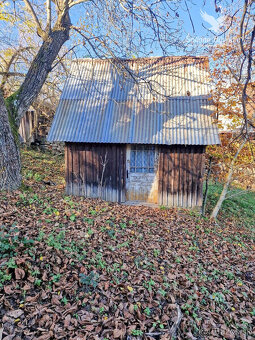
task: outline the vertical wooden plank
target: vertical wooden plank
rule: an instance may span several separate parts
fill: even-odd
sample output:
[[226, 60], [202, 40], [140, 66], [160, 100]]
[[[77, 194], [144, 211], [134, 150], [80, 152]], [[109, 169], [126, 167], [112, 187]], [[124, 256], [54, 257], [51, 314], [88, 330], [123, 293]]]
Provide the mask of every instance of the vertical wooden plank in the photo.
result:
[[183, 149], [183, 164], [182, 162], [183, 170], [183, 207], [187, 208], [187, 184], [188, 186], [187, 179], [187, 169], [187, 154], [188, 148], [184, 146]]
[[159, 185], [160, 197], [159, 201], [161, 205], [164, 205], [164, 191], [163, 193], [164, 187], [164, 162], [165, 152], [165, 148], [163, 145], [160, 152], [159, 165]]
[[77, 174], [78, 194], [80, 196], [82, 195], [82, 191], [81, 176], [81, 163], [80, 165], [81, 161], [80, 157], [81, 155], [81, 144], [79, 143], [75, 144], [78, 146], [76, 147], [77, 153], [77, 163], [78, 169]]
[[90, 174], [90, 197], [93, 197], [94, 185], [94, 156], [93, 158], [94, 149], [93, 144], [91, 144], [90, 149], [90, 162], [89, 166]]
[[165, 159], [167, 163], [166, 166], [167, 173], [165, 174], [166, 180], [166, 189], [165, 187], [166, 193], [166, 201], [165, 205], [168, 206], [170, 205], [171, 194], [170, 185], [170, 156], [169, 151], [170, 150], [166, 149], [166, 155]]
[[85, 164], [84, 157], [84, 145], [82, 142], [79, 146], [79, 158], [80, 174], [80, 195], [83, 196], [84, 196], [84, 176], [85, 169], [84, 162]]
[[186, 190], [185, 192], [186, 184], [186, 147], [184, 146], [182, 146], [182, 179], [181, 177], [182, 185], [182, 206], [185, 207], [186, 207]]
[[120, 185], [120, 202], [122, 202], [123, 185], [123, 152], [122, 145], [119, 145], [119, 149], [120, 161], [120, 179], [119, 177]]
[[110, 200], [109, 193], [109, 176], [111, 165], [109, 156], [110, 150], [110, 144], [102, 144], [100, 148], [100, 183], [102, 178], [102, 197], [103, 199], [108, 201]]
[[196, 173], [196, 201], [195, 206], [199, 205], [198, 204], [198, 195], [199, 181], [200, 169], [201, 165], [200, 158], [201, 160], [200, 153], [200, 146], [196, 146], [195, 148], [196, 160], [195, 167], [196, 165], [195, 169]]
[[94, 147], [92, 143], [90, 150], [90, 177], [91, 175], [90, 182], [90, 197], [94, 198]]
[[97, 146], [94, 144], [92, 146], [92, 172], [93, 178], [92, 182], [93, 198], [98, 197], [98, 164], [97, 160], [98, 160], [97, 150]]
[[121, 145], [117, 145], [119, 156], [118, 155], [119, 159], [117, 162], [117, 165], [119, 181], [119, 202], [121, 202], [122, 188], [122, 152]]
[[167, 151], [165, 145], [162, 149], [162, 186], [161, 190], [162, 194], [162, 205], [166, 205], [167, 201], [167, 194], [166, 177], [166, 161]]
[[122, 202], [125, 202], [126, 200], [126, 159], [127, 145], [125, 144], [123, 145], [122, 146], [122, 152], [123, 158], [122, 163], [123, 161], [122, 166], [122, 176], [123, 180], [122, 191]]
[[65, 143], [65, 175], [66, 189], [66, 193], [69, 194], [70, 188], [69, 189], [70, 185], [70, 181], [69, 176], [70, 171], [69, 156], [69, 143]]
[[103, 145], [99, 144], [95, 144], [94, 147], [94, 151], [93, 155], [94, 159], [94, 165], [93, 169], [94, 173], [94, 192], [95, 198], [99, 197], [100, 191], [99, 187], [100, 185], [101, 177], [102, 173], [100, 171], [100, 162], [101, 164], [100, 155], [100, 150], [101, 150]]
[[168, 152], [167, 148], [165, 148], [164, 153], [164, 167], [163, 186], [163, 195], [164, 205], [167, 206], [168, 202]]
[[103, 154], [105, 149], [105, 145], [103, 144], [99, 144], [97, 148], [97, 162], [98, 162], [97, 166], [97, 170], [98, 176], [97, 174], [98, 180], [97, 179], [98, 185], [98, 193], [100, 193], [100, 191], [99, 189], [101, 181], [102, 181], [101, 195], [101, 199], [104, 199], [104, 187], [105, 175], [102, 174], [103, 165], [104, 161], [104, 157]]
[[190, 185], [190, 207], [193, 207], [194, 205], [194, 165], [195, 159], [194, 152], [194, 148], [195, 147], [191, 146], [190, 154], [191, 158], [190, 172], [191, 176]]
[[112, 150], [112, 182], [113, 184], [111, 188], [112, 194], [112, 200], [117, 203], [118, 199], [119, 179], [118, 176], [118, 167], [117, 150], [117, 146], [115, 145], [113, 145]]
[[66, 191], [67, 193], [68, 181], [69, 183], [68, 176], [68, 160], [67, 162], [68, 158], [67, 156], [68, 148], [67, 143], [65, 143], [65, 149], [64, 147], [65, 153], [65, 177]]
[[176, 180], [175, 175], [176, 177], [176, 173], [175, 166], [176, 168], [175, 152], [175, 146], [173, 145], [171, 149], [172, 158], [173, 162], [172, 181], [172, 204], [173, 208], [175, 205], [175, 195], [176, 193], [175, 194], [176, 186]]
[[179, 181], [179, 168], [178, 170], [179, 163], [178, 165], [179, 161], [177, 146], [173, 146], [173, 150], [174, 164], [174, 170], [173, 187], [173, 206], [178, 206], [178, 199]]
[[198, 197], [199, 191], [199, 186], [201, 171], [201, 157], [202, 155], [201, 150], [201, 146], [197, 146], [196, 149], [197, 160], [196, 167], [196, 206], [198, 206], [199, 196]]
[[177, 148], [178, 158], [178, 207], [182, 207], [182, 187], [183, 177], [182, 160], [182, 146], [180, 145], [179, 144]]
[[173, 207], [174, 205], [174, 166], [175, 162], [174, 157], [174, 151], [173, 153], [174, 148], [172, 147], [168, 149], [169, 159], [169, 160], [171, 164], [171, 171], [169, 180], [170, 184], [170, 195], [169, 206]]
[[84, 179], [83, 179], [84, 193], [85, 197], [88, 197], [87, 186], [87, 144], [84, 144], [84, 149], [83, 153], [84, 157]]
[[119, 186], [118, 193], [118, 202], [121, 202], [121, 193], [122, 185], [121, 176], [122, 168], [121, 164], [122, 166], [121, 159], [121, 150], [120, 145], [117, 145], [118, 153], [117, 162], [116, 167], [117, 165], [118, 175]]
[[73, 187], [73, 195], [79, 195], [78, 181], [79, 177], [79, 168], [78, 151], [78, 144], [76, 143], [72, 143], [72, 150], [73, 168], [73, 181], [72, 179]]
[[94, 198], [95, 182], [95, 176], [94, 178], [95, 172], [95, 154], [94, 156], [95, 151], [94, 144], [91, 144], [90, 149], [90, 172], [91, 180], [90, 178], [91, 188], [91, 197]]
[[173, 205], [172, 190], [173, 192], [172, 185], [172, 177], [173, 167], [172, 152], [170, 147], [167, 147], [166, 157], [168, 165], [167, 163], [168, 170], [167, 175], [167, 206], [171, 206]]
[[178, 199], [178, 205], [179, 207], [183, 207], [183, 179], [184, 175], [183, 166], [183, 147], [182, 145], [178, 148], [180, 150], [178, 151], [179, 157], [179, 182]]
[[192, 146], [189, 146], [188, 148], [188, 152], [187, 156], [188, 160], [188, 165], [187, 182], [188, 182], [187, 189], [187, 199], [188, 201], [187, 206], [190, 207], [192, 206], [192, 197], [191, 193], [192, 189], [192, 167], [193, 159]]
[[101, 174], [103, 171], [103, 164], [105, 164], [105, 168], [103, 178], [103, 195], [104, 199], [108, 201], [111, 200], [111, 191], [109, 190], [110, 170], [112, 166], [111, 162], [110, 161], [110, 152], [111, 152], [110, 148], [110, 144], [105, 144], [102, 149], [101, 152], [102, 163], [101, 168]]
[[123, 155], [124, 157], [123, 152], [123, 145], [119, 145], [120, 155], [120, 202], [124, 201], [123, 200], [123, 182], [124, 178], [123, 177]]
[[192, 148], [193, 150], [193, 157], [192, 174], [192, 207], [195, 207], [197, 204], [197, 167], [198, 159], [197, 148], [196, 146]]
[[105, 196], [107, 201], [113, 201], [113, 179], [112, 170], [114, 166], [112, 156], [113, 148], [112, 144], [107, 144], [105, 148], [105, 155], [107, 152], [107, 167], [105, 177], [105, 188], [106, 186], [105, 192]]
[[114, 156], [113, 154], [114, 159], [113, 163], [115, 168], [114, 170], [115, 170], [116, 187], [115, 194], [116, 198], [115, 199], [116, 202], [119, 202], [119, 168], [118, 164], [119, 156], [119, 149], [117, 145], [114, 148]]
[[34, 134], [33, 129], [33, 125], [32, 112], [30, 111], [28, 111], [29, 128], [29, 139], [30, 137], [33, 142], [34, 140], [33, 136]]
[[191, 173], [192, 159], [191, 146], [188, 147], [188, 151], [187, 160], [188, 164], [187, 169], [188, 167], [187, 180], [187, 193], [188, 207], [191, 207], [191, 197], [190, 192], [191, 194], [192, 178]]
[[163, 160], [163, 174], [162, 183], [163, 205], [165, 205], [167, 206], [168, 199], [167, 195], [168, 177], [168, 151], [166, 147], [164, 147]]
[[177, 207], [181, 206], [181, 184], [180, 179], [181, 181], [180, 176], [181, 171], [180, 164], [180, 147], [178, 144], [176, 149], [177, 159], [177, 181], [178, 185], [177, 192]]
[[69, 156], [70, 154], [70, 193], [71, 195], [75, 194], [73, 192], [73, 185], [74, 179], [73, 170], [74, 172], [73, 165], [73, 143], [70, 143]]
[[93, 179], [92, 174], [92, 148], [91, 144], [88, 144], [88, 147], [86, 152], [87, 168], [86, 166], [87, 176], [87, 186], [86, 184], [87, 190], [87, 197], [92, 197], [92, 183]]
[[[98, 167], [97, 171], [98, 175], [98, 181], [97, 179], [98, 185], [98, 196], [102, 199], [106, 199], [105, 194], [105, 180], [107, 173], [107, 164], [105, 158], [105, 152], [106, 148], [104, 144], [100, 144], [102, 145], [98, 145], [98, 151], [97, 149], [98, 159]], [[105, 171], [103, 172], [104, 163], [106, 163], [105, 167]]]
[[186, 149], [184, 145], [183, 144], [180, 148], [180, 162], [181, 172], [180, 176], [181, 190], [181, 206], [184, 207], [185, 207], [185, 182], [186, 178], [185, 173], [186, 172], [185, 167], [185, 155]]
[[182, 203], [182, 207], [185, 207], [186, 205], [186, 197], [185, 193], [186, 183], [186, 175], [185, 162], [186, 148], [185, 146], [181, 146], [181, 151], [180, 149], [181, 155], [181, 172], [182, 172], [180, 180], [181, 182], [181, 191]]
[[159, 151], [158, 166], [158, 170], [157, 168], [158, 174], [158, 204], [160, 205], [164, 204], [162, 202], [162, 167], [163, 159], [162, 161], [163, 151], [163, 146], [159, 147]]

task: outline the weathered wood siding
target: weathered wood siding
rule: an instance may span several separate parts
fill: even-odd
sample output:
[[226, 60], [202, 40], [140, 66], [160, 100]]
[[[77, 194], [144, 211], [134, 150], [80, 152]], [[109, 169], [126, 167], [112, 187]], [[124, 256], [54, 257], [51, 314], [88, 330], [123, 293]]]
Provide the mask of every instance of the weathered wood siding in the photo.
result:
[[193, 207], [202, 205], [202, 197], [203, 177], [205, 157], [205, 146], [189, 146], [175, 145], [173, 146], [163, 146], [160, 148], [159, 165], [159, 204], [168, 206], [185, 207]]
[[33, 142], [34, 142], [36, 135], [36, 129], [38, 125], [38, 120], [37, 113], [34, 111], [27, 111], [21, 120], [19, 129], [19, 133], [22, 138], [24, 143]]
[[66, 143], [65, 149], [66, 177], [66, 190], [67, 194], [89, 197], [96, 198], [101, 198], [107, 201], [120, 202], [125, 202], [126, 170], [126, 145], [118, 144], [99, 144], [77, 143]]

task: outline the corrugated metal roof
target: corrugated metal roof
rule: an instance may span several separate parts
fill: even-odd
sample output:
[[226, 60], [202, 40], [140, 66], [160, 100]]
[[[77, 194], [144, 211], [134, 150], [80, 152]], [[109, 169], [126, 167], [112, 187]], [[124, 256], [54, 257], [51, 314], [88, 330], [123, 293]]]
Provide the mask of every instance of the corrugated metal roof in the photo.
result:
[[163, 58], [145, 58], [130, 60], [111, 60], [83, 59], [72, 63], [70, 75], [66, 81], [47, 141], [56, 141], [98, 143], [162, 144], [169, 145], [175, 144], [194, 145], [201, 145], [220, 144], [217, 127], [212, 118], [213, 107], [208, 98], [211, 86], [208, 76], [208, 58], [182, 57], [165, 57]]

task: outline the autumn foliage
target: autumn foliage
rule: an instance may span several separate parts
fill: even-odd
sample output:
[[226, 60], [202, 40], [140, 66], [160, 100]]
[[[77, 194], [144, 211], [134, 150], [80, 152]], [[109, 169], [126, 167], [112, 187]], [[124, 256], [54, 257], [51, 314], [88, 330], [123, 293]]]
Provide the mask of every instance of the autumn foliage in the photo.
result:
[[[224, 183], [228, 172], [231, 161], [237, 150], [240, 144], [238, 141], [233, 141], [234, 138], [232, 134], [222, 134], [221, 137], [222, 146], [211, 146], [207, 147], [207, 158], [208, 160], [211, 156], [213, 160], [212, 165], [211, 179]], [[232, 185], [244, 189], [250, 189], [255, 190], [255, 170], [254, 166], [255, 144], [255, 140], [250, 140], [245, 146], [239, 155], [236, 162], [233, 176], [232, 181]]]

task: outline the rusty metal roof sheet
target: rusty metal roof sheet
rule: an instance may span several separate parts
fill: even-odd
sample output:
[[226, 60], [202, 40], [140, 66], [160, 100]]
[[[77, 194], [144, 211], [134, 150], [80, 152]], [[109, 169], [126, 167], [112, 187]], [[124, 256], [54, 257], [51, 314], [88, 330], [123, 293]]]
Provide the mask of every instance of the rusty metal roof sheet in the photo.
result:
[[220, 144], [217, 127], [212, 116], [214, 110], [213, 106], [208, 98], [211, 87], [208, 75], [208, 59], [203, 57], [157, 57], [128, 60], [108, 60], [84, 59], [73, 62], [69, 76], [65, 84], [55, 116], [48, 137], [48, 141], [85, 142], [92, 143], [166, 144], [203, 145]]

